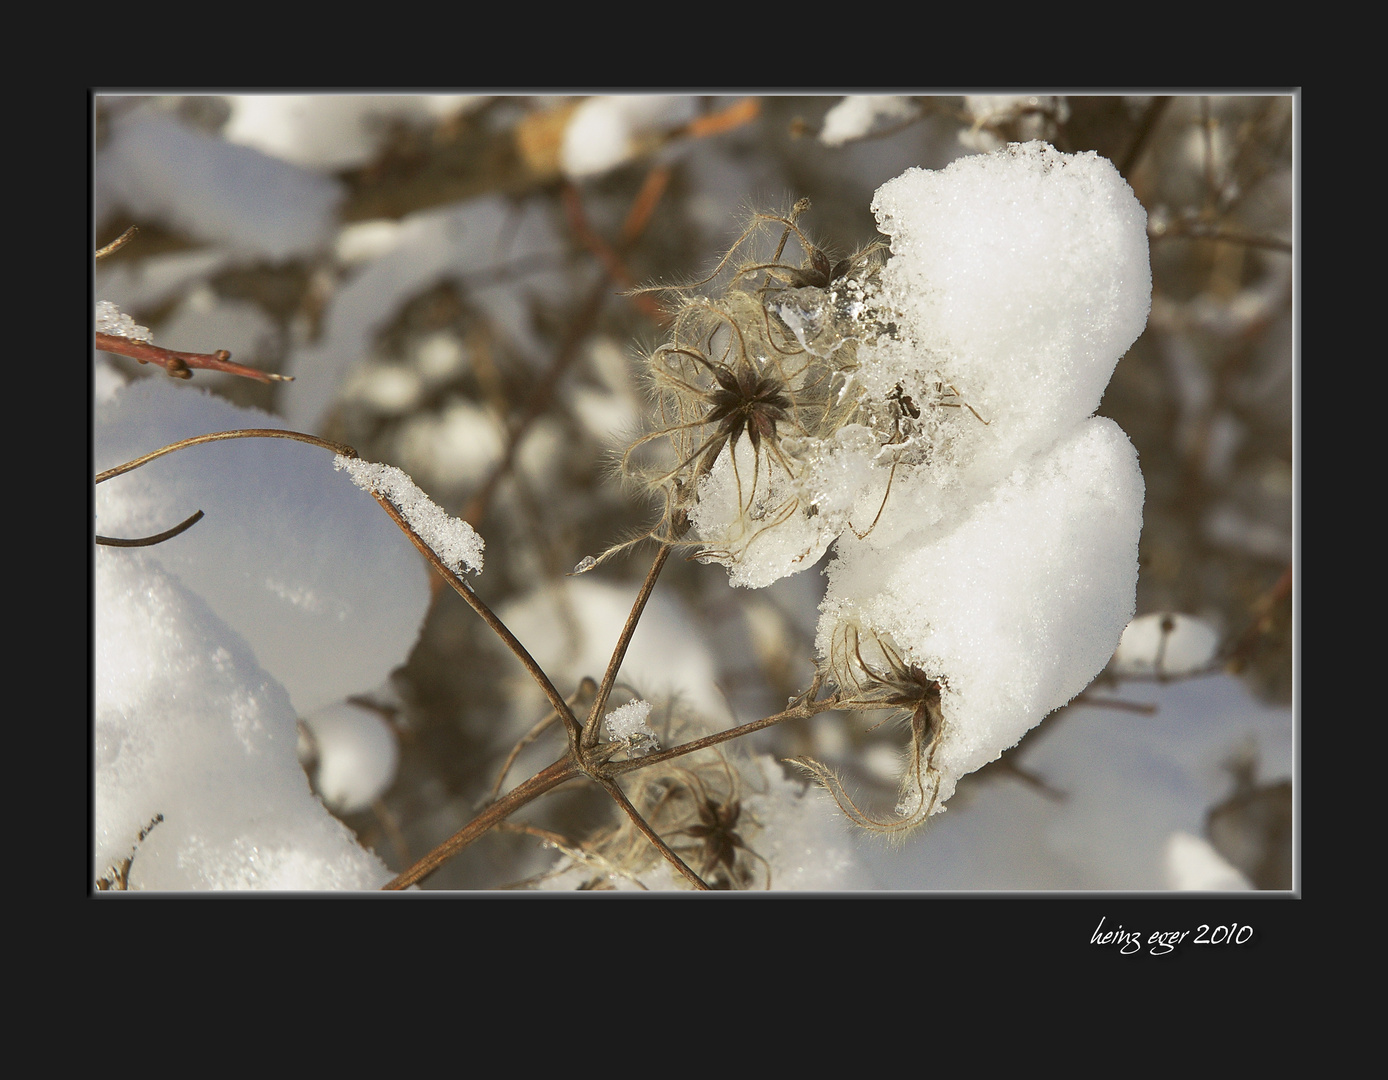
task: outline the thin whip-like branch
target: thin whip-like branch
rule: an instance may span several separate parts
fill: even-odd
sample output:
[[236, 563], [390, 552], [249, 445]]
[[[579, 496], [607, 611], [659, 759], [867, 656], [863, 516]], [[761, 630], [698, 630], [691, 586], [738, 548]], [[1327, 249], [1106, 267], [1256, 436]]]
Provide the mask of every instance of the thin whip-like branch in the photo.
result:
[[571, 742], [576, 743], [582, 728], [569, 705], [525, 647], [457, 572], [447, 565], [419, 535], [396, 506], [383, 494], [373, 491], [373, 495], [400, 529], [404, 532], [429, 563], [498, 636], [518, 659], [541, 688], [568, 730]]
[[196, 436], [167, 445], [131, 461], [97, 474], [95, 478], [96, 484], [139, 468], [160, 457], [195, 445], [231, 439], [250, 438], [282, 438], [306, 443], [328, 449], [341, 456], [355, 459], [358, 455], [354, 448], [304, 433], [283, 429], [237, 429], [227, 431]]
[[485, 810], [446, 841], [438, 846], [381, 888], [386, 891], [401, 890], [417, 883], [437, 869], [450, 858], [471, 844], [502, 820], [539, 796], [583, 774], [567, 756], [538, 773], [489, 806]]
[[615, 780], [603, 778], [600, 782], [604, 788], [613, 799], [628, 815], [634, 824], [670, 864], [697, 889], [703, 891], [711, 891], [706, 882], [681, 859], [679, 855], [672, 850], [629, 801]]
[[132, 358], [143, 364], [153, 362], [163, 366], [171, 377], [185, 379], [192, 378], [192, 369], [217, 371], [248, 378], [267, 383], [293, 381], [295, 377], [261, 371], [244, 365], [231, 362], [231, 353], [223, 349], [211, 354], [170, 350], [150, 343], [98, 332], [95, 335], [95, 347], [101, 351]]
[[600, 719], [635, 630], [645, 606], [652, 592], [658, 577], [672, 549], [663, 545], [658, 551], [624, 626], [588, 715], [588, 723], [582, 742], [583, 750], [590, 750], [597, 744], [600, 728]]
[[185, 531], [202, 518], [204, 514], [203, 510], [199, 510], [177, 525], [160, 533], [151, 536], [135, 539], [127, 539], [107, 537], [99, 534], [95, 536], [95, 541], [98, 545], [118, 547], [136, 547], [153, 546], [175, 537]]

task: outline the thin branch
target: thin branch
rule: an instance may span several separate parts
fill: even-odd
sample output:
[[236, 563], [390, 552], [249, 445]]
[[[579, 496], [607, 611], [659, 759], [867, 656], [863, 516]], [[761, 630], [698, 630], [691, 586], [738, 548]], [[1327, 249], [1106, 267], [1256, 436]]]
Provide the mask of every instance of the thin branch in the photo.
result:
[[130, 226], [117, 238], [95, 252], [95, 259], [99, 260], [115, 252], [131, 240], [137, 232], [137, 226]]
[[680, 858], [661, 838], [631, 803], [614, 780], [604, 778], [599, 781], [608, 793], [628, 815], [634, 824], [670, 864], [697, 889], [703, 891], [711, 891], [707, 883]]
[[591, 750], [597, 743], [600, 730], [600, 719], [639, 620], [662, 569], [672, 549], [663, 545], [658, 551], [624, 626], [588, 715], [588, 724], [581, 743], [585, 751]]
[[578, 767], [567, 757], [556, 762], [520, 785], [491, 805], [446, 841], [435, 848], [395, 878], [382, 887], [383, 891], [397, 891], [417, 883], [439, 868], [447, 860], [474, 842], [495, 825], [523, 806], [568, 781], [582, 775]]
[[98, 332], [95, 335], [95, 347], [102, 351], [132, 358], [143, 364], [153, 362], [162, 365], [171, 377], [185, 379], [192, 378], [192, 369], [217, 371], [257, 380], [265, 383], [294, 381], [294, 377], [263, 371], [230, 361], [231, 353], [223, 349], [211, 354], [170, 350], [150, 343]]
[[396, 524], [408, 537], [430, 564], [501, 639], [518, 659], [541, 688], [563, 722], [569, 734], [571, 745], [576, 745], [581, 733], [581, 726], [569, 705], [525, 647], [457, 572], [447, 565], [419, 535], [396, 506], [384, 495], [373, 490], [372, 494]]
[[[548, 408], [560, 380], [579, 354], [581, 344], [589, 336], [608, 297], [612, 279], [605, 270], [572, 323], [548, 371], [531, 394], [525, 412], [510, 430], [502, 457], [464, 509], [461, 518], [474, 526], [480, 524], [501, 481], [511, 469], [521, 442], [531, 426]], [[655, 182], [649, 179], [634, 201], [623, 227], [621, 244], [615, 253], [618, 257], [639, 238], [668, 182], [668, 176]]]
[[[718, 732], [669, 749], [655, 752], [631, 761], [615, 762], [607, 766], [606, 773], [613, 777], [702, 750], [793, 719], [805, 719], [826, 711], [855, 708], [852, 703], [840, 700], [837, 694], [815, 702], [808, 693], [801, 701], [780, 713]], [[875, 710], [885, 707], [879, 704], [870, 707]]]
[[136, 547], [153, 546], [173, 538], [185, 531], [202, 518], [204, 514], [203, 510], [199, 510], [179, 524], [163, 532], [147, 537], [136, 539], [126, 539], [106, 537], [99, 534], [95, 536], [95, 541], [98, 545], [118, 547]]
[[[549, 714], [533, 726], [515, 745], [510, 752], [488, 796], [488, 801], [494, 801], [499, 795], [505, 779], [521, 752], [561, 717], [557, 710], [552, 710]], [[571, 709], [579, 700], [596, 691], [597, 685], [591, 678], [584, 676], [578, 688], [569, 700]]]
[[[600, 772], [579, 765], [574, 758], [575, 747], [564, 757], [488, 806], [474, 819], [383, 888], [391, 891], [417, 883], [512, 813], [561, 784], [586, 775], [602, 785], [625, 810], [630, 804], [615, 783], [616, 776], [691, 753], [791, 719], [809, 717], [828, 710], [848, 707], [834, 695], [817, 701], [813, 698], [822, 682], [817, 674], [811, 686], [796, 704], [781, 713], [630, 761], [604, 764]], [[655, 834], [632, 807], [626, 811], [649, 838]], [[651, 840], [663, 852], [669, 848], [656, 836]]]
[[682, 128], [677, 134], [695, 138], [701, 138], [719, 134], [751, 122], [759, 115], [761, 104], [758, 99], [749, 97], [740, 100], [732, 105], [718, 112], [695, 118]]
[[162, 456], [196, 445], [229, 439], [252, 438], [282, 438], [306, 443], [328, 449], [341, 456], [355, 459], [358, 455], [354, 448], [307, 434], [285, 429], [238, 429], [196, 436], [167, 445], [141, 457], [95, 475], [95, 483], [99, 484], [114, 477], [134, 470]]

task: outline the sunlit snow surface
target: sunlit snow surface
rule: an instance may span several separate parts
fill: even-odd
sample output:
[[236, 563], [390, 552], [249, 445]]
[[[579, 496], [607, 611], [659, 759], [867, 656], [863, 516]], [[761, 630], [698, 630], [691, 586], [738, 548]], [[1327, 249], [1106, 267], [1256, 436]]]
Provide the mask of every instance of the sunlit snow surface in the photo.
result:
[[[1134, 611], [1144, 486], [1135, 450], [1116, 423], [1093, 416], [1115, 365], [1146, 325], [1151, 293], [1145, 211], [1112, 164], [1094, 153], [1067, 155], [1037, 141], [959, 160], [941, 171], [910, 170], [879, 188], [872, 207], [892, 249], [878, 285], [845, 280], [826, 289], [854, 290], [865, 317], [839, 323], [862, 335], [841, 395], [860, 394], [866, 418], [891, 416], [890, 401], [910, 400], [921, 419], [906, 440], [900, 424], [850, 425], [829, 436], [784, 440], [798, 462], [794, 470], [756, 461], [747, 439], [725, 451], [699, 485], [699, 502], [689, 515], [710, 559], [727, 563], [732, 584], [758, 588], [812, 565], [834, 544], [816, 646], [841, 686], [876, 684], [892, 668], [917, 670], [941, 687], [943, 728], [931, 753], [930, 812], [940, 812], [959, 778], [997, 757], [1049, 712], [1071, 700], [1104, 667]], [[907, 816], [923, 806], [919, 786], [898, 808]]]
[[[100, 547], [95, 553], [95, 794], [93, 879], [134, 851], [129, 887], [150, 890], [215, 889], [367, 889], [379, 887], [391, 876], [317, 800], [297, 759], [296, 714], [284, 689], [259, 667], [247, 644], [149, 553]], [[163, 818], [136, 848], [137, 836], [158, 814]]]
[[[1291, 709], [1258, 703], [1238, 680], [1228, 676], [1212, 676], [1167, 684], [1127, 683], [1108, 693], [1131, 702], [1157, 705], [1153, 715], [1076, 704], [1051, 717], [1016, 763], [1046, 785], [1046, 792], [1004, 772], [966, 778], [945, 813], [898, 847], [863, 833], [856, 844], [878, 888], [921, 890], [1016, 890], [1143, 891], [1172, 889], [1167, 850], [1173, 833], [1204, 837], [1207, 812], [1230, 795], [1234, 784], [1226, 765], [1248, 748], [1257, 752], [1259, 782], [1294, 776], [1295, 754]], [[1206, 881], [1204, 888], [1235, 889], [1247, 886], [1228, 875], [1221, 883]]]
[[[829, 612], [932, 643], [909, 659], [956, 656], [980, 704], [1013, 694], [1036, 705], [1078, 683], [1123, 603], [1101, 580], [1110, 550], [1078, 582], [1066, 578], [1067, 502], [1046, 503], [1040, 485], [1049, 457], [1082, 435], [1106, 446], [1082, 470], [1088, 499], [1134, 495], [1120, 441], [1089, 420], [1115, 361], [1147, 313], [1123, 297], [1145, 281], [1145, 253], [1106, 247], [1105, 235], [1136, 235], [1141, 209], [1093, 156], [1070, 159], [1035, 149], [1001, 152], [1029, 169], [1005, 198], [982, 206], [971, 195], [1004, 188], [997, 154], [888, 183], [875, 204], [897, 256], [911, 247], [926, 267], [895, 261], [888, 274], [923, 304], [915, 328], [858, 373], [862, 385], [887, 394], [899, 379], [949, 384], [988, 424], [963, 409], [935, 409], [950, 448], [914, 477], [899, 469], [878, 526], [861, 542], [842, 523], [864, 530], [884, 501], [885, 482], [848, 433], [821, 460], [824, 474], [855, 477], [860, 489], [835, 505], [836, 531], [807, 520], [785, 529], [784, 552], [741, 571], [769, 579], [815, 564], [837, 537]], [[386, 876], [314, 802], [292, 761], [294, 715], [378, 681], [412, 643], [427, 594], [417, 555], [369, 497], [333, 474], [328, 453], [280, 441], [203, 447], [142, 470], [205, 454], [187, 476], [155, 493], [139, 472], [97, 488], [97, 531], [129, 536], [165, 528], [199, 508], [209, 515], [182, 538], [147, 552], [97, 551], [97, 873], [126, 854], [155, 812], [166, 818], [139, 846], [131, 883], [143, 887], [371, 887]], [[1206, 809], [1229, 792], [1222, 764], [1244, 736], [1256, 737], [1264, 778], [1291, 772], [1291, 714], [1254, 705], [1231, 679], [1208, 678], [1166, 686], [1126, 685], [1122, 696], [1160, 703], [1156, 717], [1079, 707], [1054, 715], [1020, 757], [1064, 802], [1001, 773], [966, 778], [944, 814], [898, 850], [859, 833], [854, 842], [882, 888], [1172, 888], [1173, 850], [1189, 870]], [[287, 163], [290, 122], [260, 114], [225, 133], [260, 149], [202, 136], [160, 116], [117, 128], [99, 157], [94, 196], [98, 219], [117, 206], [219, 246], [99, 268], [97, 297], [143, 312], [239, 260], [326, 251], [352, 234], [333, 220], [339, 191], [326, 158]], [[442, 278], [463, 277], [486, 297], [500, 332], [527, 359], [543, 357], [526, 306], [556, 293], [543, 273], [521, 288], [488, 288], [492, 269], [560, 251], [559, 233], [534, 204], [521, 207], [513, 235], [502, 199], [486, 198], [388, 223], [368, 222], [326, 312], [321, 342], [292, 341], [285, 398], [294, 426], [312, 426], [404, 299]], [[939, 569], [952, 543], [992, 581], [1039, 566], [1071, 601], [1091, 587], [1108, 601], [1049, 672], [1044, 633], [1035, 652], [988, 658], [1027, 615], [960, 568]], [[689, 635], [689, 617], [656, 594], [644, 624], [656, 647], [628, 672], [646, 693], [679, 692], [722, 725], [729, 723], [709, 649]], [[229, 415], [159, 426], [181, 407], [152, 397], [141, 412], [97, 415], [97, 469], [173, 438], [249, 422]], [[582, 598], [572, 610], [601, 615], [591, 651], [573, 657], [552, 595], [534, 613], [537, 639], [558, 639], [550, 670], [599, 675], [634, 588], [606, 586], [613, 595]], [[805, 878], [778, 869], [777, 887], [870, 888], [862, 876], [827, 865], [850, 848], [810, 836], [804, 846]], [[298, 505], [323, 488], [341, 488], [362, 513], [306, 526]], [[921, 181], [945, 213], [912, 225], [907, 188]], [[255, 446], [305, 455], [311, 473], [253, 456]], [[759, 850], [778, 842], [777, 812], [759, 803]], [[881, 606], [887, 565], [902, 555], [895, 583], [910, 600]], [[815, 801], [839, 827], [845, 823], [825, 793], [812, 791], [785, 804]], [[98, 402], [120, 393], [108, 368], [97, 365]], [[228, 525], [235, 528], [190, 557], [179, 549]], [[380, 646], [363, 661], [351, 641], [360, 627]], [[151, 379], [148, 395], [191, 389]], [[1117, 294], [1094, 287], [1105, 264]], [[337, 138], [312, 152], [335, 153], [351, 141]], [[1022, 535], [988, 525], [1023, 521]], [[102, 458], [104, 431], [121, 437]], [[315, 668], [338, 673], [314, 688]], [[318, 98], [317, 115], [342, 111]]]
[[[183, 450], [101, 484], [96, 490], [96, 533], [113, 537], [140, 537], [166, 530], [201, 508], [206, 516], [182, 535], [148, 550], [152, 558], [175, 574], [252, 645], [259, 663], [287, 688], [296, 708], [307, 714], [348, 694], [372, 690], [402, 661], [415, 641], [428, 600], [427, 574], [419, 554], [373, 499], [335, 469], [331, 451], [279, 438], [219, 441]], [[285, 428], [283, 420], [255, 410], [243, 409], [191, 386], [160, 378], [141, 380], [123, 388], [95, 409], [94, 464], [99, 472], [182, 439], [237, 428]]]
[[[98, 547], [95, 553], [95, 879], [134, 850], [139, 833], [159, 814], [164, 817], [136, 849], [129, 885], [142, 889], [375, 889], [390, 875], [314, 797], [297, 756], [297, 715], [376, 687], [408, 655], [428, 603], [427, 579], [419, 555], [371, 497], [334, 472], [331, 452], [282, 439], [224, 441], [180, 451], [98, 486], [96, 532], [126, 539], [162, 531], [201, 508], [204, 518], [174, 540], [143, 549]], [[126, 386], [108, 384], [96, 409], [94, 460], [100, 470], [189, 436], [246, 427], [282, 427], [282, 421], [157, 377]]]

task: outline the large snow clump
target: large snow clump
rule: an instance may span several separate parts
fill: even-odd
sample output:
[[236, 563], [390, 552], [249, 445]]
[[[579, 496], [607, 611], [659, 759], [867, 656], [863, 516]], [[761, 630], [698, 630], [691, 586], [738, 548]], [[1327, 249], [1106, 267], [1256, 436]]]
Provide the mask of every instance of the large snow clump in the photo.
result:
[[764, 270], [757, 296], [767, 316], [741, 317], [752, 286], [733, 284], [723, 298], [690, 304], [732, 328], [738, 343], [717, 355], [685, 362], [694, 346], [679, 346], [679, 390], [706, 369], [720, 383], [704, 396], [718, 404], [737, 393], [758, 398], [742, 431], [684, 466], [673, 501], [697, 484], [687, 512], [704, 559], [727, 564], [732, 584], [758, 588], [812, 565], [834, 545], [816, 643], [825, 669], [842, 692], [912, 715], [912, 745], [899, 813], [910, 824], [941, 810], [960, 776], [995, 758], [1050, 712], [1075, 696], [1105, 666], [1134, 610], [1143, 485], [1135, 450], [1114, 422], [1093, 416], [1118, 360], [1146, 326], [1151, 290], [1145, 212], [1113, 164], [1093, 153], [1067, 155], [1036, 141], [958, 160], [941, 171], [912, 169], [878, 189], [873, 206], [891, 255], [869, 251], [832, 269], [811, 251], [803, 268]]

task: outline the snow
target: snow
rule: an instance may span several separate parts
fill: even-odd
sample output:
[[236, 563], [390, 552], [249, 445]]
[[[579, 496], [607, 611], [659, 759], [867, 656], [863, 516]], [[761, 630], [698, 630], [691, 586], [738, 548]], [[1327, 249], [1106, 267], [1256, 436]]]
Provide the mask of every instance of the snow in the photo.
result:
[[1219, 641], [1219, 634], [1211, 624], [1196, 617], [1175, 613], [1152, 613], [1135, 618], [1125, 629], [1113, 658], [1112, 670], [1119, 675], [1154, 675], [1175, 677], [1201, 671], [1214, 661]]
[[604, 718], [604, 723], [609, 739], [623, 745], [628, 758], [643, 756], [661, 748], [659, 738], [648, 723], [652, 708], [652, 703], [638, 699], [607, 713]]
[[470, 95], [324, 95], [251, 94], [226, 96], [232, 111], [222, 133], [227, 142], [247, 146], [304, 168], [338, 171], [362, 166], [374, 159], [389, 136], [392, 122], [426, 121], [473, 108], [486, 99]]
[[1219, 675], [1166, 683], [1127, 683], [1105, 694], [1154, 710], [1149, 714], [1076, 702], [1048, 719], [1034, 740], [1012, 753], [1013, 764], [1046, 785], [1043, 791], [1014, 775], [979, 773], [964, 779], [947, 812], [896, 846], [888, 846], [873, 833], [860, 832], [856, 846], [877, 889], [977, 890], [1161, 891], [1179, 887], [1168, 850], [1172, 834], [1205, 835], [1208, 810], [1228, 798], [1235, 785], [1228, 765], [1251, 749], [1255, 750], [1260, 784], [1295, 775], [1296, 755], [1291, 708], [1259, 703], [1235, 677]]
[[869, 135], [876, 126], [883, 123], [908, 121], [920, 114], [918, 108], [909, 98], [880, 95], [858, 95], [844, 98], [826, 113], [818, 140], [826, 145], [836, 147]]
[[484, 541], [468, 523], [450, 515], [435, 503], [399, 468], [337, 455], [334, 462], [334, 468], [346, 471], [359, 488], [385, 496], [402, 514], [421, 539], [451, 568], [459, 572], [465, 569], [480, 573], [483, 566]]
[[159, 813], [164, 819], [137, 847], [129, 883], [134, 889], [373, 889], [391, 876], [313, 796], [297, 757], [296, 714], [283, 687], [259, 666], [248, 644], [152, 556], [139, 551], [98, 547], [95, 556], [95, 799], [93, 880], [130, 853], [140, 832]]
[[564, 249], [544, 208], [535, 201], [514, 206], [501, 196], [491, 195], [406, 216], [394, 228], [373, 226], [371, 242], [354, 245], [354, 253], [364, 259], [336, 291], [326, 313], [321, 339], [294, 348], [286, 374], [294, 374], [297, 381], [284, 387], [284, 410], [289, 423], [301, 430], [317, 429], [351, 371], [367, 359], [377, 335], [396, 317], [403, 301], [439, 282], [466, 279], [468, 293], [486, 305], [492, 327], [502, 335], [496, 351], [513, 352], [538, 365], [547, 348], [536, 336], [530, 316], [532, 304], [555, 303], [565, 294], [562, 273], [530, 272], [517, 284], [498, 272], [509, 265], [530, 265], [551, 258], [559, 264]]
[[[427, 568], [410, 542], [374, 500], [334, 474], [330, 451], [282, 439], [242, 439], [191, 447], [97, 486], [95, 533], [116, 537], [142, 537], [167, 529], [201, 508], [206, 516], [185, 533], [150, 550], [152, 556], [209, 604], [219, 617], [251, 643], [259, 663], [286, 687], [296, 708], [307, 714], [349, 694], [374, 689], [406, 655], [415, 642], [429, 596]], [[141, 379], [119, 390], [94, 413], [94, 464], [98, 472], [190, 436], [241, 428], [285, 428], [284, 420], [256, 410], [240, 408], [201, 389], [162, 377]]]
[[399, 749], [393, 729], [375, 710], [348, 702], [340, 702], [303, 719], [310, 733], [315, 765], [315, 787], [325, 804], [336, 813], [356, 813], [368, 808], [385, 793], [395, 778], [399, 757]]
[[637, 156], [646, 145], [655, 145], [661, 135], [694, 118], [694, 99], [687, 96], [620, 95], [592, 97], [584, 101], [575, 109], [565, 129], [560, 155], [562, 171], [573, 180], [601, 175]]
[[[781, 290], [775, 306], [806, 350], [800, 372], [822, 362], [829, 374], [787, 374], [784, 392], [793, 399], [802, 387], [838, 386], [836, 405], [857, 408], [834, 431], [800, 427], [774, 457], [741, 438], [701, 477], [691, 517], [705, 559], [726, 564], [732, 585], [762, 587], [814, 564], [833, 545], [817, 640], [818, 653], [840, 686], [879, 687], [892, 670], [916, 670], [940, 685], [944, 727], [929, 741], [929, 792], [904, 792], [900, 812], [910, 821], [942, 811], [959, 777], [994, 759], [1051, 711], [1065, 704], [1103, 668], [1133, 614], [1144, 486], [1133, 446], [1114, 422], [1093, 417], [1115, 365], [1145, 326], [1152, 298], [1145, 211], [1111, 163], [1093, 153], [1067, 155], [1034, 141], [959, 160], [939, 172], [911, 169], [879, 188], [872, 205], [892, 253], [879, 275], [867, 261], [825, 286]], [[731, 289], [721, 307], [737, 320], [740, 300]], [[755, 324], [742, 337], [759, 348]]]
[[1167, 874], [1171, 889], [1183, 891], [1246, 891], [1252, 889], [1252, 885], [1242, 873], [1225, 859], [1208, 841], [1185, 832], [1175, 832], [1168, 838], [1165, 848]]
[[[138, 110], [114, 123], [110, 141], [98, 152], [95, 219], [98, 226], [121, 207], [134, 216], [154, 220], [199, 239], [232, 247], [245, 254], [279, 260], [317, 253], [330, 242], [337, 207], [345, 192], [337, 181], [261, 153], [188, 128], [174, 118], [155, 111]], [[178, 161], [179, 168], [168, 168], [170, 161]]]
[[123, 314], [115, 304], [109, 301], [99, 301], [95, 308], [95, 332], [126, 338], [135, 341], [152, 342], [153, 336], [149, 329], [136, 323], [129, 315]]
[[[878, 886], [1246, 889], [1247, 883], [1195, 836], [1224, 786], [1220, 765], [1242, 724], [1257, 734], [1271, 776], [1290, 772], [1289, 715], [1231, 700], [1230, 679], [1142, 689], [1162, 709], [1155, 719], [1074, 707], [1025, 761], [1070, 798], [1060, 805], [1013, 781], [961, 781], [1086, 685], [1123, 635], [1115, 671], [1180, 675], [1210, 662], [1216, 629], [1193, 615], [1156, 613], [1130, 623], [1144, 483], [1131, 444], [1112, 422], [1093, 418], [1115, 364], [1146, 323], [1150, 294], [1144, 211], [1108, 161], [1031, 143], [963, 159], [938, 172], [913, 169], [881, 187], [873, 204], [892, 257], [852, 300], [895, 333], [825, 338], [813, 290], [786, 290], [780, 311], [802, 343], [831, 357], [851, 340], [857, 357], [834, 388], [866, 404], [853, 423], [784, 442], [790, 472], [755, 462], [745, 437], [706, 476], [691, 518], [710, 551], [727, 551], [731, 583], [760, 589], [830, 557], [816, 648], [823, 664], [844, 671], [849, 631], [878, 666], [889, 653], [940, 681], [944, 727], [933, 759], [938, 810], [960, 789], [926, 844], [872, 862]], [[389, 875], [312, 796], [293, 752], [297, 714], [319, 741], [319, 793], [343, 812], [368, 805], [389, 784], [398, 747], [377, 716], [344, 720], [343, 697], [378, 685], [410, 650], [427, 604], [427, 579], [416, 552], [369, 498], [334, 475], [322, 450], [277, 440], [222, 443], [182, 452], [96, 488], [97, 532], [133, 536], [163, 529], [201, 508], [208, 516], [182, 536], [148, 551], [96, 551], [96, 874], [127, 855], [156, 813], [165, 818], [136, 848], [131, 885], [143, 888], [375, 888]], [[416, 115], [413, 105], [317, 98], [318, 120], [295, 121], [291, 96], [238, 99], [224, 140], [144, 109], [116, 121], [95, 173], [97, 223], [123, 207], [216, 246], [98, 269], [98, 331], [142, 331], [122, 310], [148, 311], [237, 260], [337, 253], [344, 278], [327, 307], [322, 340], [295, 347], [284, 397], [292, 426], [312, 428], [405, 298], [450, 277], [484, 292], [509, 356], [543, 358], [528, 309], [555, 293], [542, 274], [499, 289], [495, 268], [563, 252], [558, 232], [539, 205], [485, 198], [392, 221], [338, 227], [339, 185], [325, 171], [374, 152], [381, 134], [369, 117]], [[772, 866], [773, 887], [840, 889], [866, 884], [865, 852], [826, 793], [809, 790], [767, 758], [734, 764], [744, 791], [743, 835]], [[731, 721], [711, 653], [680, 601], [662, 590], [653, 597], [622, 673], [644, 696], [607, 715], [614, 739], [649, 731], [650, 704], [674, 697], [723, 725]], [[94, 441], [98, 470], [184, 436], [241, 426], [286, 426], [161, 378], [123, 387], [110, 366], [97, 364]], [[562, 687], [602, 673], [636, 586], [587, 578], [541, 587], [504, 615]], [[693, 115], [686, 98], [593, 98], [575, 112], [563, 153], [568, 176], [590, 177], [627, 161]], [[435, 428], [411, 432], [410, 473], [443, 467], [449, 484], [472, 483], [498, 455], [497, 426], [482, 409], [460, 401]], [[482, 540], [433, 505], [404, 473], [356, 460], [357, 479], [408, 500], [453, 565], [481, 570]], [[827, 116], [821, 141], [856, 139], [893, 115], [901, 99], [848, 98]], [[607, 441], [632, 424], [631, 397], [612, 386], [576, 406], [584, 424]], [[1213, 507], [1206, 527], [1216, 540], [1289, 557], [1290, 539], [1252, 533], [1230, 507]], [[405, 407], [424, 391], [423, 374], [361, 390]], [[970, 101], [981, 119], [996, 121], [1025, 101]], [[342, 117], [333, 140], [296, 137], [335, 110]], [[457, 342], [438, 347], [438, 364], [456, 364]], [[905, 399], [921, 412], [912, 424], [901, 419]], [[209, 314], [186, 307], [186, 328]]]
[[[119, 536], [148, 535], [202, 508], [206, 516], [184, 534], [155, 547], [136, 550], [98, 547], [95, 554], [95, 878], [129, 854], [141, 830], [159, 813], [165, 819], [138, 845], [129, 884], [139, 889], [373, 889], [391, 876], [313, 796], [297, 755], [297, 717], [377, 686], [407, 657], [428, 604], [427, 575], [418, 554], [374, 501], [335, 477], [325, 450], [282, 440], [249, 439], [215, 443], [178, 452], [97, 486], [97, 533]], [[279, 420], [163, 378], [144, 379], [127, 386], [107, 375], [108, 390], [95, 406], [94, 465], [105, 469], [184, 437], [235, 428], [284, 426]], [[327, 792], [349, 805], [367, 785], [345, 782], [335, 737], [325, 735]]]

